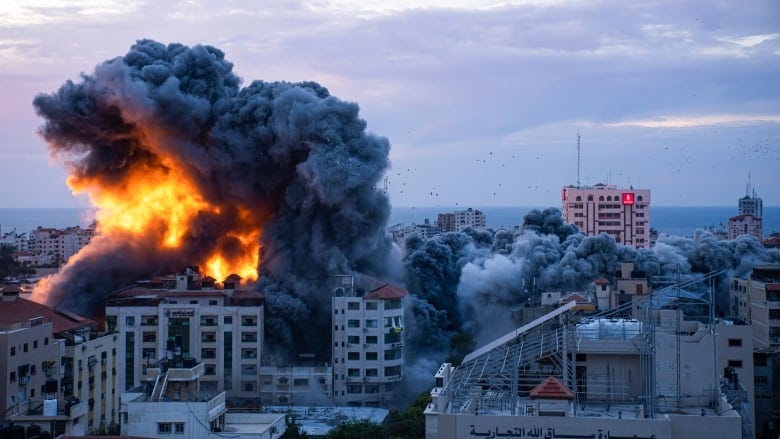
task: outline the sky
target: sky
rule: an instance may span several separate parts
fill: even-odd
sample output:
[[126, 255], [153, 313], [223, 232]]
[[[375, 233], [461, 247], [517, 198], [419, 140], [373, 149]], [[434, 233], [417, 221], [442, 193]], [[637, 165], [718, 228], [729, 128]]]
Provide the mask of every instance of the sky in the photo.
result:
[[381, 1], [377, 0], [251, 1], [199, 0], [172, 2], [123, 0], [3, 1], [0, 5], [0, 207], [87, 207], [89, 200], [68, 190], [64, 165], [51, 155], [37, 131], [43, 122], [34, 112], [31, 101], [39, 93], [52, 93], [67, 80], [78, 81], [81, 73], [91, 74], [98, 63], [124, 55], [137, 39], [150, 38], [163, 43], [206, 44], [223, 50], [246, 86], [252, 81], [317, 81], [340, 99], [357, 103], [370, 132], [386, 137], [391, 143], [391, 166], [381, 187], [395, 206], [559, 206], [562, 186], [578, 183], [577, 139], [580, 134], [580, 184], [612, 183], [619, 186], [652, 189], [652, 206], [736, 206], [749, 180], [766, 205], [780, 205], [780, 3], [775, 0], [731, 1], [522, 0], [518, 1]]

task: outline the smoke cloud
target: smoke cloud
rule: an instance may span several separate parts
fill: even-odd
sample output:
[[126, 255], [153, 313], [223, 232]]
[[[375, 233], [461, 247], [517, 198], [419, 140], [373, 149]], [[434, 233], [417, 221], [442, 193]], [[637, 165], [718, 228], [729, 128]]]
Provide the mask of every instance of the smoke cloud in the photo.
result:
[[[72, 190], [86, 193], [101, 209], [98, 220], [102, 233], [45, 286], [46, 301], [92, 315], [105, 294], [138, 278], [177, 271], [194, 262], [193, 257], [217, 254], [228, 260], [242, 256], [250, 246], [259, 264], [259, 286], [266, 295], [268, 343], [283, 346], [295, 339], [298, 350], [316, 352], [325, 335], [311, 327], [329, 327], [330, 292], [326, 286], [332, 275], [358, 272], [381, 276], [387, 269], [391, 246], [383, 231], [389, 214], [389, 200], [375, 187], [388, 165], [389, 141], [367, 133], [357, 104], [342, 101], [314, 82], [295, 83], [254, 81], [244, 88], [221, 51], [211, 46], [188, 46], [140, 40], [125, 55], [99, 64], [92, 74], [82, 74], [79, 82], [67, 81], [56, 93], [36, 96], [33, 107], [46, 121], [40, 131], [53, 155], [65, 161]], [[159, 187], [172, 182], [170, 192], [134, 203], [153, 215], [139, 230], [120, 222], [139, 213], [123, 211], [122, 197], [137, 197], [139, 192], [155, 193]], [[108, 230], [108, 220], [121, 225]], [[159, 213], [155, 205], [167, 203]]]
[[[610, 235], [586, 236], [573, 226], [564, 224], [559, 210], [551, 208], [543, 210], [534, 210], [525, 216], [522, 229], [516, 232], [498, 231], [490, 238], [482, 237], [475, 241], [472, 233], [450, 233], [436, 236], [427, 241], [414, 237], [407, 241], [406, 269], [410, 294], [427, 305], [414, 307], [411, 314], [426, 321], [423, 332], [409, 332], [409, 346], [430, 348], [429, 341], [446, 339], [460, 331], [472, 335], [480, 345], [513, 329], [512, 309], [526, 305], [532, 291], [586, 291], [589, 285], [599, 277], [613, 279], [623, 261], [635, 262], [635, 269], [650, 277], [680, 275], [683, 281], [701, 279], [706, 272], [723, 271], [717, 282], [716, 308], [725, 312], [728, 306], [728, 279], [733, 276], [745, 276], [755, 265], [780, 262], [780, 254], [766, 251], [753, 237], [742, 236], [734, 240], [717, 240], [711, 233], [699, 230], [690, 238], [663, 235], [652, 249], [637, 249], [618, 244]], [[439, 342], [437, 354], [443, 360], [448, 346]], [[446, 319], [438, 317], [435, 311], [446, 312]]]

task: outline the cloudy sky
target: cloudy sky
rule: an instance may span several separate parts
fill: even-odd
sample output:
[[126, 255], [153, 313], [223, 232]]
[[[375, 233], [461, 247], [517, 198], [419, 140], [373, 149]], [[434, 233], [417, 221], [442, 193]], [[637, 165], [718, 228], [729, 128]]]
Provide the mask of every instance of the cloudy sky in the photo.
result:
[[393, 206], [559, 206], [561, 187], [577, 181], [577, 132], [581, 133], [581, 183], [605, 182], [652, 189], [654, 205], [736, 205], [736, 198], [745, 194], [748, 172], [765, 205], [780, 205], [780, 4], [777, 0], [733, 1], [644, 1], [604, 0], [438, 1], [322, 0], [292, 2], [201, 0], [170, 2], [126, 0], [2, 1], [0, 5], [0, 207], [64, 207], [89, 205], [85, 197], [69, 193], [62, 164], [52, 159], [36, 130], [41, 124], [30, 103], [37, 93], [54, 91], [65, 81], [93, 71], [98, 62], [124, 55], [136, 39], [149, 38], [165, 43], [206, 44], [222, 49], [246, 85], [253, 80], [318, 81], [341, 99], [357, 102], [370, 131], [390, 139], [392, 166], [385, 181]]

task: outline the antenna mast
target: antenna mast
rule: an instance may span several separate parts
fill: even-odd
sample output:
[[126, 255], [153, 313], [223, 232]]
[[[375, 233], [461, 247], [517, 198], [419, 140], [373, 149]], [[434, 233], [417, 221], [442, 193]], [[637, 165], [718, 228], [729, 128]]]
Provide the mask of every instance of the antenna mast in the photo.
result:
[[581, 152], [580, 145], [580, 134], [578, 129], [577, 138], [577, 188], [580, 188], [580, 159], [581, 155], [580, 150]]

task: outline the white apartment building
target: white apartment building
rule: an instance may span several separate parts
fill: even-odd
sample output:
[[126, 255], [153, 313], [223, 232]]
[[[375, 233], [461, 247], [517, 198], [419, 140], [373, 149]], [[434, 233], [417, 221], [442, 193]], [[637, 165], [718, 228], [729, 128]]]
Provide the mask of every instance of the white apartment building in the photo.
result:
[[368, 288], [361, 284], [356, 285], [353, 275], [338, 276], [332, 297], [333, 319], [333, 401], [338, 404], [379, 407], [392, 397], [395, 384], [403, 378], [404, 347], [403, 338], [403, 301], [407, 292], [393, 285], [366, 281]]
[[47, 263], [64, 263], [72, 256], [76, 254], [82, 248], [87, 245], [96, 234], [96, 230], [94, 226], [83, 229], [78, 226], [63, 229], [47, 228], [39, 227], [30, 233], [29, 244], [29, 249], [33, 251]]
[[589, 236], [593, 236], [606, 233], [614, 237], [618, 243], [639, 248], [650, 248], [650, 204], [651, 198], [649, 189], [619, 188], [615, 185], [597, 184], [593, 186], [568, 186], [563, 188], [562, 193], [563, 216], [566, 223], [575, 225], [584, 233]]
[[259, 402], [259, 385], [258, 372], [264, 337], [263, 316], [263, 295], [258, 291], [240, 288], [238, 276], [231, 275], [219, 289], [210, 277], [201, 278], [198, 267], [189, 267], [185, 273], [141, 282], [136, 286], [114, 294], [106, 300], [106, 324], [108, 332], [117, 332], [119, 336], [118, 356], [126, 361], [117, 371], [117, 383], [120, 389], [126, 390], [138, 386], [147, 368], [154, 367], [162, 359], [178, 356], [203, 362], [204, 373], [199, 386], [203, 391], [214, 392], [225, 391], [228, 399]]
[[738, 200], [738, 205], [740, 215], [751, 215], [757, 218], [762, 218], [763, 203], [760, 197], [756, 196], [755, 191], [753, 191], [753, 195], [752, 197], [748, 194]]
[[208, 438], [215, 439], [228, 437], [238, 439], [279, 439], [285, 432], [285, 414], [266, 414], [244, 411], [235, 414], [228, 411], [226, 403], [226, 392], [203, 390], [205, 369], [204, 364], [193, 359], [176, 356], [163, 360], [154, 367], [146, 368], [141, 379], [146, 385], [130, 389], [121, 396], [121, 435], [132, 437], [192, 439]]

